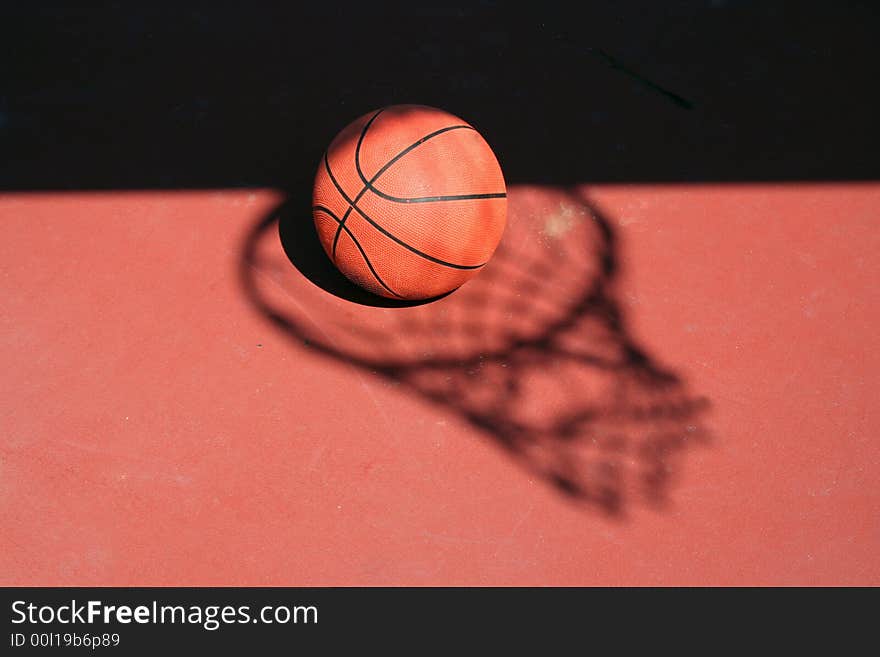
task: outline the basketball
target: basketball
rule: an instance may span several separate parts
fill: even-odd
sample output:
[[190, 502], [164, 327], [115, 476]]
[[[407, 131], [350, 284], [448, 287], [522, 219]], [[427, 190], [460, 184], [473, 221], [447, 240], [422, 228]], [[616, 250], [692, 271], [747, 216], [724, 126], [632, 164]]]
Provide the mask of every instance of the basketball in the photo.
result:
[[313, 194], [313, 216], [319, 239], [329, 258], [348, 279], [375, 294], [394, 299], [417, 300], [434, 298], [456, 289], [472, 277], [490, 260], [503, 234], [506, 221], [507, 196], [502, 170], [491, 148], [473, 126], [445, 111], [425, 106], [394, 105], [366, 114], [345, 127], [328, 146], [318, 167]]

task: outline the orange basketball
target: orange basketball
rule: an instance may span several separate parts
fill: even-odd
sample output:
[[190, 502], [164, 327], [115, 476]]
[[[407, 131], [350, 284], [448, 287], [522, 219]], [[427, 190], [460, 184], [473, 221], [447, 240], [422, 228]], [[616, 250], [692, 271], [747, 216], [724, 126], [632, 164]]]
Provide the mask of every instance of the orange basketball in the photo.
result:
[[313, 192], [313, 217], [323, 248], [341, 272], [353, 282], [374, 293], [391, 298], [416, 300], [431, 298], [456, 289], [474, 275], [489, 261], [501, 238], [506, 220], [506, 189], [501, 169], [490, 147], [471, 125], [440, 109], [414, 105], [395, 105], [366, 114], [343, 129], [329, 146], [319, 166]]

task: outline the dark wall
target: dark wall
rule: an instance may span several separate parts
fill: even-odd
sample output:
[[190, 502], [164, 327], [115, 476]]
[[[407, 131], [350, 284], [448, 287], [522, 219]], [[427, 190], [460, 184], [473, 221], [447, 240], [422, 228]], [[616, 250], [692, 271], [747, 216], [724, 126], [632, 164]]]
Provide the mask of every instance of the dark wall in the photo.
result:
[[729, 181], [878, 179], [877, 83], [880, 73], [876, 43], [878, 11], [869, 3], [828, 2], [804, 8], [800, 3], [711, 1], [698, 2], [589, 2], [581, 13], [516, 13], [500, 2], [470, 3], [468, 9], [395, 5], [328, 6], [306, 17], [296, 3], [176, 3], [160, 9], [148, 3], [120, 3], [104, 9], [35, 2], [6, 3], [2, 11], [0, 81], [0, 190], [174, 188], [248, 186], [294, 187], [308, 182], [322, 150], [338, 129], [356, 116], [388, 103], [414, 102], [441, 106], [473, 123], [495, 148], [510, 182], [563, 184], [609, 181]]

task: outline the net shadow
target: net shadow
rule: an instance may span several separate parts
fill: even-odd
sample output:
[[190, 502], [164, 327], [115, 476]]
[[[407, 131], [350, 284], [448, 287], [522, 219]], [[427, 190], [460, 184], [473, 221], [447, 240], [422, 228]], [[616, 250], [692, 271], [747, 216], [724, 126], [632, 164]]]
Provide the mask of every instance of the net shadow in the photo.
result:
[[[619, 517], [636, 502], [662, 508], [668, 501], [688, 450], [711, 440], [705, 421], [710, 401], [692, 392], [681, 375], [661, 362], [633, 337], [618, 297], [617, 280], [621, 268], [620, 247], [614, 224], [581, 188], [515, 186], [510, 189], [508, 229], [492, 261], [478, 276], [445, 298], [411, 305], [376, 297], [350, 284], [329, 262], [317, 241], [306, 198], [292, 197], [258, 223], [245, 240], [240, 265], [243, 286], [251, 302], [299, 347], [359, 368], [392, 384], [401, 394], [414, 395], [469, 423], [527, 471], [571, 500]], [[290, 262], [311, 282], [330, 293], [304, 310], [294, 297], [276, 294], [266, 286], [286, 285], [278, 263], [264, 257], [260, 244], [279, 237]]]

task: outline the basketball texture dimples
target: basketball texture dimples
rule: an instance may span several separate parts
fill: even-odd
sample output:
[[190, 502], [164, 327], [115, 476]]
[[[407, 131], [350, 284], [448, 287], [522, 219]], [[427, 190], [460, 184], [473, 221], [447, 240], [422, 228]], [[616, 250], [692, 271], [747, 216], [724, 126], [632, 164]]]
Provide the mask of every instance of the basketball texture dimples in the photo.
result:
[[345, 276], [367, 290], [385, 297], [410, 300], [427, 299], [452, 291], [474, 276], [493, 254], [501, 238], [506, 221], [507, 196], [502, 171], [489, 145], [472, 126], [443, 110], [417, 105], [395, 105], [364, 115], [344, 128], [330, 144], [318, 168], [313, 193], [313, 215], [319, 238], [326, 253]]

